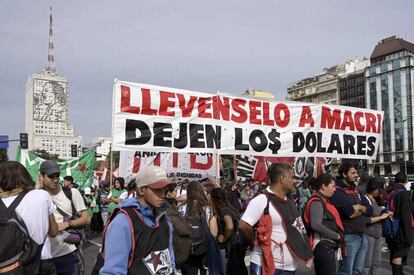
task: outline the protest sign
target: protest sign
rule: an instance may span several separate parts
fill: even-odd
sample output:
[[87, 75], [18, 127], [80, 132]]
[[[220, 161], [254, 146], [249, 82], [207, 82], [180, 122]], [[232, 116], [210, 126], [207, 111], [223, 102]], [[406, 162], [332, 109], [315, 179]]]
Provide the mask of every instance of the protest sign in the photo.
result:
[[168, 177], [172, 179], [176, 182], [181, 181], [186, 179], [191, 180], [200, 180], [204, 178], [214, 179], [216, 176], [216, 158], [212, 154], [202, 153], [195, 153], [191, 154], [181, 153], [164, 153], [142, 152], [120, 151], [119, 175], [128, 181], [135, 177], [135, 176], [142, 167], [150, 165], [154, 165], [162, 167], [166, 172]]
[[[74, 182], [79, 185], [80, 188], [90, 187], [92, 183], [93, 170], [95, 151], [90, 149], [79, 157], [68, 160], [62, 161], [56, 161], [56, 162], [60, 169], [60, 181], [63, 181], [64, 176], [71, 176], [74, 178]], [[21, 163], [28, 171], [34, 181], [36, 181], [39, 175], [40, 164], [45, 160], [31, 153], [27, 150], [23, 150], [19, 147], [16, 154], [16, 161]]]
[[375, 159], [378, 150], [384, 112], [343, 106], [321, 105], [301, 102], [282, 102], [220, 94], [214, 95], [210, 94], [128, 82], [115, 81], [113, 93], [113, 127], [112, 134], [114, 150], [165, 152], [237, 154], [272, 157], [336, 157], [358, 159]]

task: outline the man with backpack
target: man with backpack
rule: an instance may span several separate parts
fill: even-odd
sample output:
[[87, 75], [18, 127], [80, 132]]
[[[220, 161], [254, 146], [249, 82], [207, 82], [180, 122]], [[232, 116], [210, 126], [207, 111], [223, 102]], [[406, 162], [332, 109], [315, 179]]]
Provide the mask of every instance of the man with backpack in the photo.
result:
[[[384, 232], [390, 253], [390, 263], [392, 266], [393, 275], [398, 275], [403, 274], [403, 266], [407, 264], [407, 259], [409, 251], [413, 241], [414, 233], [414, 223], [412, 213], [412, 190], [407, 192], [405, 185], [407, 182], [407, 176], [402, 172], [400, 172], [395, 175], [395, 184], [388, 192], [386, 200], [386, 208], [388, 208], [394, 213], [392, 219], [390, 217], [385, 221]], [[387, 224], [390, 227], [395, 227], [393, 228], [387, 228]]]
[[339, 175], [336, 181], [336, 189], [331, 199], [333, 205], [337, 208], [342, 220], [344, 228], [344, 240], [345, 242], [347, 255], [342, 255], [342, 259], [339, 263], [338, 275], [360, 274], [363, 269], [368, 247], [368, 244], [365, 232], [366, 231], [367, 217], [372, 217], [372, 208], [367, 199], [357, 188], [356, 183], [358, 175], [355, 165], [348, 161], [343, 161], [338, 170]]
[[[55, 264], [58, 275], [80, 274], [79, 257], [76, 245], [80, 243], [81, 236], [72, 230], [90, 223], [90, 219], [82, 196], [78, 190], [74, 188], [67, 189], [63, 189], [59, 182], [60, 176], [60, 170], [57, 164], [53, 161], [47, 160], [40, 165], [40, 173], [38, 181], [40, 185], [48, 192], [56, 206], [56, 210], [54, 214], [57, 223], [59, 232], [56, 237], [50, 238], [51, 244], [51, 253], [52, 257], [51, 261]], [[76, 213], [80, 213], [78, 218]]]
[[170, 182], [164, 170], [157, 166], [148, 166], [140, 169], [136, 177], [137, 193], [137, 197], [127, 199], [119, 203], [119, 207], [115, 209], [108, 221], [109, 222], [106, 226], [102, 250], [98, 257], [98, 261], [94, 269], [96, 272], [103, 260], [103, 266], [100, 270], [99, 274], [103, 275], [112, 274], [139, 274], [146, 275], [161, 274], [166, 275], [175, 273], [173, 245], [172, 244], [172, 226], [168, 219], [166, 212], [163, 208], [165, 201], [165, 188]]
[[256, 231], [256, 238], [250, 261], [250, 275], [295, 274], [299, 261], [308, 262], [312, 257], [312, 252], [302, 219], [293, 200], [289, 195], [295, 191], [295, 176], [293, 170], [289, 165], [282, 163], [271, 164], [268, 170], [268, 175], [270, 184], [263, 193], [252, 199], [248, 206], [239, 223], [239, 228], [243, 232], [245, 237], [249, 240], [253, 239], [255, 225], [258, 224]]

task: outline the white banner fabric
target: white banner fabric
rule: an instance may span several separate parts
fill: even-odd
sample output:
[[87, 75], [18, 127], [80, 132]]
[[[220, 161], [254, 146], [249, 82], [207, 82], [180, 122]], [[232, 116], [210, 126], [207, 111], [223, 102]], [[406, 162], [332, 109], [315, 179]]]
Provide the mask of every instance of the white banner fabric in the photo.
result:
[[165, 153], [143, 152], [121, 151], [120, 154], [119, 170], [119, 175], [125, 178], [127, 182], [134, 178], [140, 169], [145, 166], [154, 165], [162, 167], [166, 172], [168, 177], [172, 179], [176, 182], [182, 181], [186, 179], [190, 180], [200, 180], [205, 178], [209, 178], [213, 180], [216, 176], [216, 157], [211, 154], [201, 153], [196, 154], [176, 153]]
[[376, 159], [382, 130], [383, 111], [363, 109], [344, 106], [323, 105], [301, 102], [282, 102], [220, 94], [215, 95], [203, 93], [129, 82], [115, 81], [113, 92], [113, 119], [112, 130], [113, 150], [119, 150], [164, 152], [237, 154], [246, 155], [282, 157], [330, 157], [360, 159]]

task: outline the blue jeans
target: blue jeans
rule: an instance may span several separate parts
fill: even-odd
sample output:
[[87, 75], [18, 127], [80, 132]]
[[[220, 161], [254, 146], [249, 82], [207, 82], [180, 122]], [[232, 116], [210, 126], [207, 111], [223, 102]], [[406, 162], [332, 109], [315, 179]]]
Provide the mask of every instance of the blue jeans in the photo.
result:
[[[255, 264], [251, 262], [250, 263], [250, 270], [249, 274], [252, 275], [262, 275], [262, 267]], [[274, 275], [295, 275], [295, 271], [278, 270], [276, 269], [274, 273]]]
[[338, 275], [358, 275], [362, 272], [368, 248], [368, 243], [365, 234], [345, 234], [345, 242], [347, 253], [348, 255], [339, 261], [339, 266]]

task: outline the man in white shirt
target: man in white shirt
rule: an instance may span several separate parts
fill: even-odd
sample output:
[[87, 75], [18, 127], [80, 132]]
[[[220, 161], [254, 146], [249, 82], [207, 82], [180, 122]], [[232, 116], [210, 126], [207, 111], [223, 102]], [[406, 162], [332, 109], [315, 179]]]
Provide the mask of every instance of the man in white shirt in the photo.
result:
[[[269, 179], [271, 183], [263, 194], [256, 196], [249, 204], [240, 221], [239, 228], [250, 241], [253, 235], [253, 226], [259, 222], [259, 227], [257, 231], [264, 232], [264, 238], [257, 236], [251, 256], [250, 265], [250, 275], [257, 275], [262, 274], [262, 268], [263, 262], [268, 271], [267, 274], [295, 274], [298, 264], [298, 260], [308, 261], [312, 256], [312, 253], [303, 223], [294, 203], [288, 195], [295, 191], [295, 178], [291, 167], [286, 164], [278, 163], [270, 166], [268, 172]], [[267, 222], [261, 217], [270, 215], [271, 220], [267, 219]], [[267, 231], [262, 226], [262, 222], [267, 224]], [[263, 239], [267, 239], [267, 244], [263, 246]]]
[[[68, 242], [68, 236], [69, 234], [67, 230], [89, 224], [90, 220], [84, 201], [79, 191], [75, 188], [71, 188], [72, 201], [66, 196], [59, 182], [60, 176], [60, 170], [56, 163], [52, 161], [46, 161], [41, 164], [40, 168], [39, 183], [50, 195], [57, 208], [54, 214], [58, 226], [59, 232], [57, 236], [53, 238], [50, 238], [52, 259], [50, 260], [56, 265], [57, 274], [79, 274], [79, 260], [76, 245], [72, 244]], [[81, 214], [78, 218], [74, 218], [76, 214], [74, 211]]]

